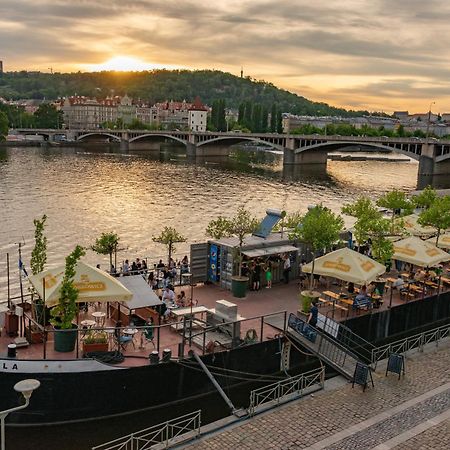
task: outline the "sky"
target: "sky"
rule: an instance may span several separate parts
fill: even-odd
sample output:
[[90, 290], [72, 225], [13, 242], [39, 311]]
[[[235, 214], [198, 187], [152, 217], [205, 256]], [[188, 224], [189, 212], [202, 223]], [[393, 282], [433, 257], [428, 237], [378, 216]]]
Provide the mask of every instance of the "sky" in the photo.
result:
[[135, 70], [157, 68], [218, 69], [239, 75], [242, 65], [245, 76], [265, 80], [315, 101], [323, 101], [335, 106], [376, 111], [408, 110], [412, 112], [427, 112], [432, 104], [433, 112], [450, 112], [450, 1], [440, 0], [227, 0], [222, 1], [178, 0], [0, 0], [0, 58], [4, 63], [4, 70], [34, 70], [63, 72], [100, 70], [107, 68]]

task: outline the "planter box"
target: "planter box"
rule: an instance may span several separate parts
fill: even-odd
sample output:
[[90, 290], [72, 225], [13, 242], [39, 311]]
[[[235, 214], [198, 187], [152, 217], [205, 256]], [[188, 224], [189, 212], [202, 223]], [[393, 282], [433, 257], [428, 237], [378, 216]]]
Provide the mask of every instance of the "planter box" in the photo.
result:
[[108, 342], [104, 343], [83, 343], [83, 352], [84, 354], [94, 352], [104, 352], [108, 351], [109, 345], [108, 347]]
[[29, 327], [25, 327], [25, 334], [26, 338], [30, 344], [35, 344], [42, 343], [43, 341], [43, 333], [42, 331], [30, 329]]

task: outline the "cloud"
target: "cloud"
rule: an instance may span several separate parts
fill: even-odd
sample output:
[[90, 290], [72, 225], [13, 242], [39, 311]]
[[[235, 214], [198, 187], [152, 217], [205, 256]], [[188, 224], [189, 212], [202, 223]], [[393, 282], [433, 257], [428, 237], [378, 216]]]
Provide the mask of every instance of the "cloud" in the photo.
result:
[[450, 40], [450, 3], [434, 0], [347, 0], [343, 2], [336, 0], [296, 0], [229, 0], [225, 2], [200, 2], [192, 0], [56, 0], [1, 0], [0, 5], [0, 40], [6, 68], [47, 70], [49, 63], [61, 70], [76, 70], [88, 63], [100, 63], [116, 55], [125, 55], [156, 63], [169, 64], [192, 68], [217, 68], [238, 73], [242, 64], [246, 73], [254, 77], [260, 77], [315, 100], [326, 101], [343, 106], [361, 105], [364, 109], [379, 108], [383, 103], [386, 110], [395, 109], [400, 102], [403, 108], [427, 106], [431, 98], [444, 110], [450, 111], [448, 88], [450, 51], [447, 44]]

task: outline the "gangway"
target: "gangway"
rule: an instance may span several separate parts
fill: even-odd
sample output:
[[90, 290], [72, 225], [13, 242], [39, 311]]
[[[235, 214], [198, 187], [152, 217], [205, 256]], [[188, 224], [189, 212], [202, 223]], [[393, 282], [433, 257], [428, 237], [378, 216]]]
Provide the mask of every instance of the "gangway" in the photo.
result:
[[338, 342], [324, 332], [307, 324], [304, 320], [291, 313], [289, 317], [287, 330], [286, 333], [287, 337], [294, 340], [313, 353], [323, 361], [345, 377], [350, 380], [352, 379], [357, 362], [361, 362], [362, 358], [358, 357], [355, 353]]

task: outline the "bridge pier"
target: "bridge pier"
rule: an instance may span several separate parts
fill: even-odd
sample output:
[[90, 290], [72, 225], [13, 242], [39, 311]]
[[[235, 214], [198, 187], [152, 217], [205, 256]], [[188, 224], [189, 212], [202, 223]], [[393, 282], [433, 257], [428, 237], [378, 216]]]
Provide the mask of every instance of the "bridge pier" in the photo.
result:
[[129, 145], [130, 145], [128, 140], [126, 139], [121, 139], [120, 144], [120, 151], [124, 152], [128, 152], [129, 150]]
[[224, 145], [203, 145], [201, 146], [194, 144], [189, 143], [186, 145], [187, 149], [187, 153], [188, 157], [208, 157], [215, 156], [213, 157], [223, 156], [227, 156], [231, 153], [230, 146]]

